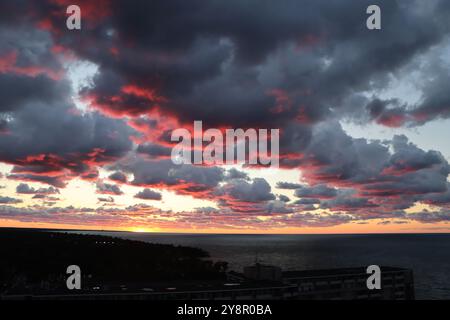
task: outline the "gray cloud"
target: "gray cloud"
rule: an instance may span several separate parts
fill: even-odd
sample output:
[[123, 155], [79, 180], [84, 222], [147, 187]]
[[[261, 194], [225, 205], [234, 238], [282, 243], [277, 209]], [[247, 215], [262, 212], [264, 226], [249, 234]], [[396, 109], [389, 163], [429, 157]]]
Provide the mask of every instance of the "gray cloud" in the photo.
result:
[[117, 182], [126, 183], [128, 179], [127, 180], [127, 176], [124, 173], [116, 171], [117, 172], [115, 172], [108, 176], [109, 179]]
[[52, 194], [58, 194], [59, 190], [56, 188], [52, 187], [44, 188], [40, 188], [36, 189], [24, 183], [20, 183], [16, 188], [16, 193], [25, 194], [41, 194], [45, 195]]
[[97, 193], [103, 194], [122, 195], [123, 193], [120, 188], [119, 186], [112, 184], [105, 183], [102, 181], [98, 181], [96, 185], [97, 189]]
[[310, 198], [332, 198], [336, 196], [337, 194], [337, 190], [333, 188], [330, 188], [325, 185], [315, 185], [317, 186], [307, 187], [303, 186], [295, 190], [295, 197]]
[[100, 202], [110, 203], [114, 203], [115, 201], [113, 197], [109, 196], [107, 197], [99, 197], [98, 200]]
[[293, 190], [302, 188], [305, 185], [295, 183], [283, 182], [278, 182], [277, 184], [277, 188], [282, 189], [289, 189]]
[[162, 199], [162, 195], [159, 193], [147, 188], [144, 189], [136, 194], [135, 197], [136, 198], [147, 200], [160, 200]]
[[14, 198], [8, 197], [0, 196], [0, 203], [3, 204], [15, 204], [23, 202], [22, 200]]
[[271, 192], [271, 188], [265, 179], [260, 178], [256, 178], [249, 182], [241, 179], [239, 180], [233, 180], [228, 183], [219, 189], [218, 193], [222, 193], [227, 194], [237, 200], [249, 202], [258, 202], [270, 200], [274, 200], [275, 196]]

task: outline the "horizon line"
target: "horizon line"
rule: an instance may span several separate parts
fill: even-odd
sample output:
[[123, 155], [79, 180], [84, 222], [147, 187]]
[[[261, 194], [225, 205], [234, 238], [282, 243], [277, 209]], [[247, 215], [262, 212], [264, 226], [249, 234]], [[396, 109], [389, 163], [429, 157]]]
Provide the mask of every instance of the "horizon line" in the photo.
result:
[[333, 233], [241, 233], [235, 232], [237, 233], [200, 232], [176, 232], [146, 231], [117, 230], [103, 229], [84, 229], [56, 228], [50, 228], [28, 227], [6, 227], [0, 226], [0, 230], [10, 229], [19, 230], [34, 230], [57, 231], [69, 231], [92, 232], [121, 232], [125, 233], [148, 234], [158, 234], [181, 235], [187, 234], [194, 235], [261, 235], [259, 236], [266, 235], [450, 235], [450, 232], [377, 232]]

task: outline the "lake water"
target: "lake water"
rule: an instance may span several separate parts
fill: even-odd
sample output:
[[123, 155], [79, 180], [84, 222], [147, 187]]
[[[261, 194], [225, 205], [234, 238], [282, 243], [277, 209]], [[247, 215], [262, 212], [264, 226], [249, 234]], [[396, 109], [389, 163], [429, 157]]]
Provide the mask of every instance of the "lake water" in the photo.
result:
[[450, 234], [393, 234], [371, 235], [226, 235], [196, 234], [176, 234], [117, 232], [79, 232], [111, 236], [154, 243], [160, 243], [198, 247], [208, 251], [214, 260], [223, 260], [229, 262], [230, 269], [242, 271], [243, 266], [253, 264], [256, 259], [260, 262], [279, 266], [286, 270], [316, 269], [373, 265], [373, 264], [408, 268], [413, 270], [417, 299], [450, 299]]

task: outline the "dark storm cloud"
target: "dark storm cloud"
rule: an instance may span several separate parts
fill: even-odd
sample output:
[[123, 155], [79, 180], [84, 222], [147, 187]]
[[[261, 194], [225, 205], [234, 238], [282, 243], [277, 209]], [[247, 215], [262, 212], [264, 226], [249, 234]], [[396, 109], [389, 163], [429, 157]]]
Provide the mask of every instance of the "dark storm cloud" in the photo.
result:
[[336, 196], [338, 191], [334, 188], [330, 188], [325, 185], [315, 185], [317, 186], [309, 187], [301, 187], [295, 190], [295, 196], [301, 198], [332, 198]]
[[225, 177], [227, 180], [238, 179], [249, 180], [249, 178], [248, 174], [242, 171], [238, 170], [234, 168], [230, 168], [226, 173]]
[[141, 191], [137, 193], [134, 197], [137, 198], [147, 200], [160, 200], [162, 199], [162, 195], [159, 193], [147, 188], [146, 188]]
[[393, 140], [384, 142], [350, 138], [339, 125], [327, 123], [325, 127], [317, 126], [310, 145], [305, 151], [305, 157], [302, 164], [302, 175], [314, 186], [301, 188], [303, 194], [311, 193], [314, 198], [315, 184], [320, 183], [326, 183], [330, 186], [349, 189], [339, 189], [337, 202], [330, 201], [326, 206], [332, 206], [349, 208], [354, 207], [371, 207], [383, 203], [383, 210], [404, 209], [413, 205], [414, 201], [438, 199], [445, 199], [444, 193], [448, 191], [447, 177], [450, 171], [450, 167], [446, 159], [438, 151], [426, 151], [422, 150], [412, 143], [404, 136], [394, 136]]
[[47, 196], [44, 194], [36, 194], [31, 198], [34, 199], [45, 199]]
[[436, 205], [447, 205], [447, 207], [450, 203], [450, 183], [447, 182], [447, 185], [445, 191], [441, 192], [427, 194], [422, 196], [420, 199], [426, 203]]
[[309, 205], [320, 204], [321, 202], [321, 200], [320, 199], [308, 198], [301, 198], [303, 199], [299, 199], [294, 202], [295, 204], [304, 205]]
[[268, 201], [264, 209], [265, 213], [270, 215], [283, 214], [289, 214], [294, 212], [293, 208], [290, 207], [286, 205], [285, 201], [279, 200], [270, 200], [272, 201]]
[[227, 195], [234, 199], [241, 201], [248, 202], [258, 202], [270, 200], [274, 200], [275, 196], [271, 192], [271, 187], [265, 179], [260, 178], [256, 178], [250, 182], [240, 179], [231, 181], [222, 187], [216, 192], [221, 195]]
[[63, 98], [68, 92], [68, 87], [45, 76], [41, 75], [36, 78], [14, 74], [0, 74], [0, 102], [0, 113], [12, 112], [32, 102], [50, 104]]
[[55, 194], [60, 193], [58, 189], [53, 187], [43, 188], [39, 188], [37, 189], [29, 186], [28, 184], [24, 183], [20, 183], [16, 188], [16, 193], [27, 194], [45, 194], [43, 195], [51, 194]]
[[368, 214], [359, 216], [365, 218], [385, 217], [387, 213], [394, 217], [396, 212], [410, 208], [417, 202], [423, 202], [443, 206], [449, 203], [449, 186], [447, 180], [450, 169], [448, 162], [441, 153], [433, 150], [425, 151], [408, 141], [407, 137], [403, 135], [394, 136], [392, 140], [386, 141], [371, 141], [364, 139], [355, 139], [346, 134], [338, 123], [332, 122], [325, 122], [314, 126], [310, 144], [302, 152], [302, 156], [296, 160], [301, 171], [303, 179], [310, 185], [284, 182], [277, 183], [277, 188], [295, 190], [295, 196], [303, 198], [293, 203], [304, 206], [321, 204], [321, 208], [336, 211], [343, 211]]
[[151, 158], [170, 158], [172, 150], [172, 148], [163, 146], [161, 145], [150, 143], [146, 143], [148, 144], [142, 144], [138, 146], [137, 151], [139, 153], [145, 154], [149, 156]]
[[131, 161], [119, 163], [117, 167], [123, 171], [129, 173], [133, 174], [133, 179], [130, 184], [145, 186], [146, 185], [159, 185], [157, 184], [173, 185], [177, 182], [175, 178], [171, 175], [169, 175], [170, 170], [175, 167], [171, 160], [153, 161], [147, 161], [143, 159], [137, 158]]
[[[430, 75], [425, 82], [422, 89], [424, 97], [420, 103], [412, 107], [410, 111], [406, 113], [414, 119], [415, 123], [421, 124], [437, 118], [442, 118], [446, 119], [450, 118], [450, 92], [445, 84], [448, 84], [450, 80], [450, 66], [440, 59], [436, 58], [438, 62], [427, 70]], [[447, 47], [443, 54], [448, 56], [450, 52], [450, 47]]]
[[[274, 227], [282, 228], [292, 226], [314, 227], [338, 225], [352, 220], [351, 216], [338, 213], [331, 215], [324, 215], [307, 213], [297, 213], [291, 216], [285, 214], [277, 215], [271, 219], [263, 221], [257, 217], [250, 217], [236, 213], [234, 215], [224, 214], [212, 208], [200, 208], [192, 212], [182, 212], [176, 213], [168, 211], [164, 211], [142, 204], [121, 208], [107, 208], [103, 206], [96, 208], [52, 207], [53, 208], [33, 207], [18, 208], [7, 205], [0, 206], [0, 218], [11, 219], [24, 222], [44, 222], [70, 224], [84, 226], [101, 224], [114, 226], [118, 223], [125, 226], [135, 226], [137, 217], [142, 225], [163, 228], [172, 228], [176, 226], [184, 228], [191, 228], [197, 226], [204, 228], [212, 228], [223, 227], [223, 218], [228, 217], [229, 221], [225, 228], [240, 228], [249, 230], [253, 229], [258, 230]], [[159, 214], [160, 218], [154, 215]], [[170, 217], [170, 221], [166, 218]]]
[[[130, 2], [110, 1], [108, 14], [102, 16], [99, 24], [85, 31], [82, 38], [72, 32], [59, 37], [60, 43], [77, 51], [80, 56], [99, 65], [100, 71], [92, 89], [85, 92], [95, 100], [93, 104], [119, 114], [139, 114], [160, 107], [186, 121], [202, 118], [207, 125], [230, 124], [237, 126], [268, 125], [281, 126], [294, 117], [304, 123], [314, 122], [332, 116], [345, 117], [358, 110], [362, 113], [365, 106], [356, 104], [351, 110], [344, 103], [349, 96], [380, 86], [389, 74], [442, 40], [448, 31], [448, 8], [440, 3], [425, 5], [418, 1], [379, 1], [378, 5], [382, 8], [383, 28], [381, 32], [371, 32], [365, 27], [366, 9], [371, 1], [345, 2], [316, 1], [312, 2], [290, 1], [275, 4], [270, 1], [225, 2], [221, 1], [190, 1], [188, 5], [182, 1], [172, 1], [169, 5], [162, 2], [134, 1]], [[133, 86], [133, 90], [122, 90], [127, 86]], [[96, 42], [96, 48], [87, 45]]]
[[[8, 135], [0, 135], [0, 149], [5, 151], [0, 155], [0, 159], [5, 162], [16, 165], [10, 178], [27, 177], [31, 180], [46, 181], [45, 176], [41, 179], [33, 179], [34, 176], [47, 175], [49, 180], [60, 176], [61, 180], [89, 172], [94, 165], [101, 165], [125, 155], [131, 148], [132, 144], [128, 137], [132, 131], [123, 122], [106, 118], [97, 114], [74, 115], [66, 105], [45, 105], [36, 103], [25, 106], [9, 115], [7, 126]], [[57, 175], [49, 173], [59, 172]], [[14, 148], [9, 147], [14, 144]], [[56, 186], [61, 186], [56, 184], [51, 183]]]
[[62, 66], [59, 60], [55, 59], [52, 51], [53, 43], [51, 35], [49, 33], [37, 28], [30, 28], [31, 22], [27, 25], [16, 25], [12, 24], [0, 27], [0, 40], [2, 44], [0, 51], [0, 72], [11, 72], [24, 75], [33, 76], [41, 74], [45, 74], [54, 79], [59, 78], [62, 74]]
[[[450, 116], [450, 95], [445, 85], [450, 79], [449, 75], [450, 67], [446, 58], [450, 52], [448, 37], [442, 43], [415, 58], [408, 63], [404, 70], [400, 70], [396, 76], [408, 83], [408, 78], [416, 78], [412, 82], [415, 91], [420, 93], [421, 97], [418, 101], [406, 102], [397, 98], [387, 99], [380, 99], [375, 96], [371, 98], [360, 96], [347, 100], [347, 109], [358, 111], [357, 108], [364, 105], [366, 110], [358, 110], [363, 112], [354, 113], [350, 118], [355, 121], [359, 122], [374, 121], [379, 124], [389, 127], [409, 127], [418, 126], [436, 119], [448, 119]], [[388, 79], [387, 83], [391, 83]]]
[[[0, 50], [0, 133], [0, 161], [15, 165], [8, 178], [12, 179], [43, 182], [58, 187], [64, 187], [67, 180], [77, 176], [87, 179], [94, 179], [98, 173], [95, 167], [114, 160], [131, 150], [132, 144], [129, 137], [133, 130], [122, 121], [110, 119], [96, 113], [82, 114], [74, 105], [72, 99], [73, 93], [69, 82], [65, 77], [61, 57], [55, 53], [56, 43], [52, 35], [42, 28], [36, 28], [44, 17], [39, 14], [53, 15], [53, 11], [44, 11], [49, 8], [45, 3], [14, 3], [22, 8], [19, 16], [11, 19], [11, 24], [0, 25], [0, 40], [3, 44]], [[1, 3], [13, 12], [19, 11], [13, 9], [14, 5]]]
[[351, 215], [340, 213], [335, 213], [331, 215], [320, 214], [316, 214], [309, 212], [304, 212], [302, 213], [297, 213], [291, 216], [280, 216], [275, 218], [271, 223], [285, 223], [290, 226], [297, 227], [326, 227], [338, 225], [348, 223], [355, 219]]
[[291, 199], [287, 196], [283, 195], [278, 195], [278, 199], [283, 202], [289, 202], [290, 200]]
[[187, 194], [198, 197], [204, 196], [216, 187], [224, 180], [224, 169], [216, 167], [207, 167], [190, 165], [186, 164], [180, 165], [176, 165], [170, 160], [147, 160], [140, 157], [134, 157], [131, 159], [125, 159], [113, 167], [134, 175], [133, 181], [128, 182], [132, 185], [154, 187], [167, 188], [181, 194]]
[[[105, 1], [105, 6], [98, 6], [98, 24], [86, 26], [83, 37], [76, 33], [53, 33], [59, 44], [76, 51], [81, 58], [90, 60], [99, 65], [99, 73], [95, 79], [93, 88], [85, 91], [93, 100], [93, 105], [111, 113], [136, 115], [157, 108], [175, 114], [185, 122], [202, 118], [207, 125], [230, 124], [236, 126], [269, 125], [286, 127], [287, 120], [295, 118], [304, 124], [330, 117], [346, 117], [357, 112], [363, 113], [365, 105], [356, 104], [349, 110], [346, 103], [351, 95], [371, 89], [373, 85], [379, 86], [386, 76], [443, 39], [448, 30], [446, 20], [447, 6], [440, 3], [427, 5], [417, 1], [412, 4], [405, 1], [382, 1], [378, 3], [383, 13], [383, 29], [379, 32], [370, 32], [365, 28], [366, 9], [370, 1], [344, 2], [316, 1], [312, 2], [288, 1], [275, 5], [271, 1], [253, 2], [192, 1], [188, 4], [178, 0], [167, 4], [160, 2], [136, 1], [124, 3], [120, 1]], [[31, 5], [38, 15], [58, 7], [56, 3]], [[392, 123], [399, 115], [384, 115], [378, 120], [382, 123]], [[50, 23], [60, 23], [63, 18], [46, 15]], [[87, 19], [91, 20], [91, 6], [83, 2], [89, 13]], [[293, 136], [287, 133], [284, 138], [288, 139]]]
[[66, 177], [62, 176], [56, 176], [58, 177], [42, 175], [28, 174], [10, 174], [6, 176], [8, 179], [26, 181], [34, 182], [38, 182], [51, 185], [58, 188], [63, 188], [67, 185], [65, 181]]
[[393, 153], [388, 162], [384, 164], [379, 183], [376, 183], [372, 186], [368, 186], [364, 189], [370, 194], [375, 189], [387, 190], [387, 194], [424, 194], [438, 192], [443, 192], [447, 190], [447, 177], [450, 172], [450, 167], [447, 161], [441, 153], [436, 151], [425, 151], [420, 149], [415, 145], [407, 140], [407, 136], [394, 136], [391, 144], [393, 149]]
[[122, 195], [123, 193], [120, 188], [119, 186], [112, 184], [105, 183], [102, 181], [98, 181], [96, 185], [97, 187], [97, 193], [104, 194], [118, 195]]
[[296, 183], [284, 182], [278, 182], [277, 184], [277, 188], [282, 189], [291, 189], [293, 190], [298, 189], [304, 187], [304, 185]]
[[126, 175], [124, 173], [117, 171], [108, 176], [109, 179], [117, 182], [126, 183], [128, 179]]
[[21, 203], [22, 201], [22, 200], [14, 198], [8, 197], [0, 196], [0, 204], [14, 204]]
[[192, 183], [208, 187], [212, 187], [215, 186], [224, 179], [224, 170], [220, 168], [216, 167], [202, 167], [190, 165], [181, 165], [169, 170], [168, 175], [173, 178], [181, 182]]
[[[373, 100], [369, 100], [365, 107], [368, 114], [368, 120], [372, 120], [379, 124], [389, 127], [400, 127], [404, 125], [409, 119], [405, 111], [405, 106], [399, 106], [400, 102], [396, 99], [382, 100], [378, 98], [374, 98]], [[360, 102], [363, 106], [367, 99], [363, 98], [362, 97]], [[361, 119], [361, 114], [357, 115], [354, 117]], [[364, 118], [364, 111], [362, 114]]]
[[359, 209], [366, 208], [377, 207], [377, 205], [371, 202], [369, 198], [362, 198], [352, 197], [338, 197], [334, 199], [321, 202], [321, 208], [325, 209], [329, 209], [337, 211], [351, 211]]
[[424, 210], [418, 213], [411, 214], [407, 215], [407, 218], [424, 223], [448, 222], [450, 221], [450, 211], [447, 209], [442, 209], [439, 211], [434, 211]]
[[114, 203], [115, 201], [113, 197], [109, 196], [110, 197], [99, 197], [98, 200], [100, 202], [110, 203]]
[[335, 122], [318, 124], [314, 129], [313, 139], [307, 149], [304, 151], [305, 157], [303, 161], [304, 173], [307, 179], [311, 176], [312, 181], [325, 183], [332, 181], [338, 182], [340, 181], [363, 182], [367, 181], [372, 177], [378, 175], [389, 158], [389, 152], [388, 147], [376, 141], [368, 141], [365, 139], [355, 139], [346, 134], [340, 125]]
[[[0, 146], [10, 153], [6, 155], [2, 155], [3, 159], [20, 159], [29, 155], [51, 154], [60, 155], [78, 154], [93, 153], [97, 150], [99, 155], [91, 156], [97, 161], [111, 157], [121, 156], [131, 148], [131, 143], [129, 139], [130, 129], [125, 126], [123, 122], [106, 118], [97, 114], [74, 115], [68, 105], [44, 105], [37, 103], [30, 106], [26, 106], [12, 115], [12, 119], [8, 123], [8, 128], [11, 134], [1, 138]], [[8, 143], [12, 143], [13, 138], [16, 142], [14, 149], [5, 148]]]

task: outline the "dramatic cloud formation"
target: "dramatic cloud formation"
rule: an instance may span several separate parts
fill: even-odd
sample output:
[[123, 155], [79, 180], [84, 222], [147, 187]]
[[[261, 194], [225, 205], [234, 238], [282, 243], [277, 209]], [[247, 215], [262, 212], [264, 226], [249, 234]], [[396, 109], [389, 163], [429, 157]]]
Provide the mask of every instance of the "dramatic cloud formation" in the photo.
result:
[[127, 177], [124, 173], [120, 172], [115, 172], [110, 175], [109, 174], [109, 179], [110, 179], [117, 182], [126, 183], [127, 181]]
[[162, 198], [161, 194], [152, 190], [146, 188], [139, 192], [135, 195], [135, 198], [147, 200], [161, 200]]
[[301, 186], [295, 190], [295, 196], [303, 198], [331, 198], [336, 197], [337, 193], [336, 189], [327, 187], [328, 186], [322, 185], [316, 185], [318, 186], [309, 187], [305, 187]]
[[5, 197], [1, 196], [0, 199], [0, 203], [3, 204], [14, 204], [21, 203], [22, 201], [22, 200], [14, 198], [9, 197]]
[[[0, 2], [0, 162], [2, 166], [0, 197], [0, 218], [25, 222], [118, 226], [151, 225], [160, 228], [232, 228], [253, 229], [319, 227], [368, 222], [381, 218], [380, 227], [393, 223], [443, 223], [449, 221], [450, 192], [448, 155], [442, 150], [429, 150], [408, 137], [402, 129], [436, 125], [437, 121], [450, 118], [450, 92], [447, 87], [450, 71], [450, 1], [388, 0], [376, 2], [382, 9], [382, 30], [370, 31], [365, 27], [366, 9], [372, 1], [306, 1], [290, 0], [279, 2], [243, 1], [159, 1], [79, 0], [83, 22], [80, 32], [66, 29], [66, 8], [70, 1], [60, 0]], [[194, 120], [202, 120], [204, 128], [280, 128], [280, 169], [174, 164], [170, 159], [173, 143], [169, 140], [172, 130], [182, 127], [190, 130]], [[377, 125], [394, 131], [387, 139], [356, 138], [344, 129], [343, 124], [356, 124], [364, 128]], [[99, 208], [79, 206], [56, 207], [55, 194], [62, 193], [68, 200], [81, 199], [86, 185], [90, 186]], [[153, 201], [154, 208], [135, 201], [161, 200], [164, 189], [164, 201]], [[177, 210], [159, 210], [161, 203], [169, 204]], [[31, 205], [30, 198], [43, 201]]]
[[98, 181], [97, 184], [97, 193], [104, 194], [119, 195], [123, 194], [123, 193], [119, 187], [119, 186], [111, 184], [105, 183], [102, 181]]
[[44, 194], [42, 195], [51, 194], [55, 194], [59, 193], [59, 190], [58, 189], [53, 187], [43, 188], [36, 189], [24, 183], [20, 183], [16, 188], [16, 193], [27, 194]]

